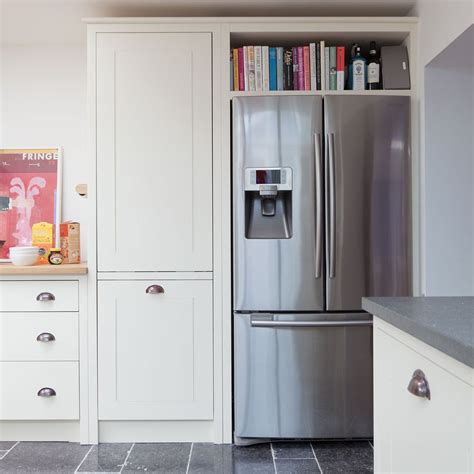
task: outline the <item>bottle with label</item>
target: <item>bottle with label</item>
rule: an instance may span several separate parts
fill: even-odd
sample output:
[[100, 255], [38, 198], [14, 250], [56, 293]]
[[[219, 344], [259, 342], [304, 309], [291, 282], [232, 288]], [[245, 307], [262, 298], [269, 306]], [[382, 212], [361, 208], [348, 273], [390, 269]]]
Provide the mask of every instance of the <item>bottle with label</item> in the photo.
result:
[[367, 69], [368, 73], [367, 75], [368, 89], [373, 90], [381, 89], [380, 59], [379, 59], [376, 48], [376, 44], [373, 40], [370, 44], [369, 59]]
[[351, 52], [351, 61], [349, 67], [349, 88], [353, 90], [365, 90], [367, 83], [367, 63], [366, 59], [362, 56], [361, 51], [361, 47], [357, 44], [353, 44]]

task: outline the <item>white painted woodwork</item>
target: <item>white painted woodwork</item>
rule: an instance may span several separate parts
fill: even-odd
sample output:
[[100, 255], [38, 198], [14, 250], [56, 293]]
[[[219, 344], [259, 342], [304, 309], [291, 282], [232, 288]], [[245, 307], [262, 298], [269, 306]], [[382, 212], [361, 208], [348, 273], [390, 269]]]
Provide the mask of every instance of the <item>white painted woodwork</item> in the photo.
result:
[[[37, 281], [21, 281], [21, 283], [14, 281], [0, 281], [0, 312], [35, 312], [78, 311], [78, 281]], [[44, 292], [50, 293], [56, 298], [52, 301], [37, 301], [37, 296]]]
[[[204, 420], [213, 418], [213, 349], [212, 314], [212, 282], [203, 280], [197, 281], [99, 281], [98, 286], [98, 346], [99, 368], [99, 420]], [[146, 294], [145, 289], [152, 284], [162, 285], [165, 292], [161, 294]]]
[[[79, 419], [79, 370], [77, 362], [0, 362], [0, 379], [2, 383], [0, 394], [0, 420], [70, 420]], [[46, 398], [37, 396], [38, 391], [45, 387], [53, 388], [56, 392], [56, 396]]]
[[[391, 326], [376, 319], [374, 331], [374, 410], [375, 472], [391, 473], [408, 472], [472, 472], [473, 439], [472, 434], [474, 392], [472, 370], [449, 357]], [[414, 396], [407, 389], [415, 369], [422, 369], [431, 389], [431, 400]]]
[[[75, 361], [79, 360], [79, 352], [78, 313], [69, 312], [65, 313], [0, 313], [0, 361], [45, 361], [50, 360]], [[42, 342], [37, 340], [37, 336], [42, 333], [51, 333], [54, 337], [55, 341]]]
[[[181, 32], [186, 35], [203, 33], [212, 36], [212, 140], [213, 154], [212, 167], [213, 219], [212, 240], [213, 266], [206, 269], [206, 278], [211, 275], [213, 290], [214, 405], [214, 443], [232, 442], [232, 349], [231, 262], [231, 127], [230, 123], [232, 96], [254, 94], [229, 92], [229, 48], [240, 43], [256, 44], [257, 39], [274, 42], [284, 38], [286, 43], [302, 44], [309, 39], [330, 39], [334, 45], [339, 40], [350, 41], [354, 38], [365, 41], [375, 39], [381, 44], [386, 41], [406, 44], [409, 50], [412, 85], [411, 91], [379, 91], [387, 95], [397, 92], [412, 97], [413, 229], [414, 293], [419, 294], [419, 223], [418, 210], [419, 180], [418, 143], [417, 18], [293, 17], [232, 17], [148, 18], [94, 18], [85, 20], [88, 24], [88, 67], [89, 111], [89, 150], [93, 160], [88, 192], [91, 216], [97, 216], [97, 206], [105, 189], [99, 175], [103, 172], [99, 161], [106, 146], [101, 144], [102, 136], [100, 125], [104, 122], [97, 113], [99, 95], [98, 70], [101, 55], [97, 48], [102, 38], [121, 36], [132, 37], [167, 35]], [[175, 279], [202, 278], [202, 272], [178, 271], [174, 273], [167, 268], [121, 268], [123, 261], [108, 259], [115, 267], [107, 269], [102, 265], [103, 247], [114, 245], [112, 240], [100, 243], [102, 231], [108, 224], [108, 235], [114, 234], [110, 216], [101, 216], [99, 204], [99, 217], [90, 223], [91, 238], [89, 244], [89, 316], [91, 329], [100, 301], [96, 292], [98, 280]], [[208, 432], [204, 427], [187, 430], [185, 420], [167, 421], [155, 421], [148, 420], [144, 423], [139, 421], [100, 421], [100, 439], [115, 441], [126, 440], [129, 434], [145, 441], [167, 441], [167, 432], [171, 441], [207, 440]], [[143, 232], [138, 232], [131, 223], [125, 226], [128, 238], [124, 245], [127, 259], [136, 254], [137, 242], [146, 246]], [[113, 173], [113, 168], [107, 166], [106, 173]], [[155, 244], [162, 236], [150, 239]], [[348, 96], [357, 93], [347, 90]], [[132, 210], [132, 219], [136, 210], [136, 205]], [[91, 377], [91, 388], [96, 381]], [[136, 153], [134, 159], [142, 159]]]
[[211, 33], [97, 34], [97, 177], [98, 271], [212, 271], [212, 126]]

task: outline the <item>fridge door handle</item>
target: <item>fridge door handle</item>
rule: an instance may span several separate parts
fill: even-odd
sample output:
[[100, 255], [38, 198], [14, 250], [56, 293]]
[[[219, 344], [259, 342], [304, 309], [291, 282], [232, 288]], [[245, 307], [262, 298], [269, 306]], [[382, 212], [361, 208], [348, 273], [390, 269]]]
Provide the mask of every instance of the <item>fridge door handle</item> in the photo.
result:
[[336, 205], [335, 198], [336, 194], [335, 157], [335, 146], [334, 133], [330, 133], [328, 143], [329, 178], [329, 194], [328, 198], [329, 202], [329, 243], [328, 241], [329, 249], [329, 279], [335, 279], [336, 239], [336, 233], [335, 229], [336, 223]]
[[321, 147], [321, 136], [318, 132], [314, 134], [315, 158], [316, 202], [316, 226], [315, 259], [315, 278], [317, 279], [321, 278], [322, 250], [322, 225], [323, 227], [322, 218], [322, 198], [323, 200], [322, 191], [322, 170]]
[[373, 326], [373, 320], [358, 320], [336, 321], [311, 321], [299, 320], [289, 321], [273, 320], [269, 318], [255, 316], [251, 316], [251, 326], [254, 327], [277, 328], [313, 328], [336, 327], [345, 327], [368, 326]]

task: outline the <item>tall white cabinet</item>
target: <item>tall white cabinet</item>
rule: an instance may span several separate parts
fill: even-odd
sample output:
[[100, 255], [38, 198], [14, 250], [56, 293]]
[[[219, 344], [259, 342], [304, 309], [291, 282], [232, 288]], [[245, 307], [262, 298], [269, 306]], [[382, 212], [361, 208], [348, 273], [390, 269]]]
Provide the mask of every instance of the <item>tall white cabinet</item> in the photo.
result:
[[[179, 438], [185, 438], [186, 434], [175, 434], [180, 424], [213, 419], [213, 204], [212, 200], [213, 174], [212, 33], [203, 31], [193, 32], [175, 25], [166, 31], [112, 30], [95, 33], [95, 58], [96, 182], [97, 223], [96, 228], [97, 264], [98, 400], [99, 440], [161, 440], [142, 433], [146, 423], [137, 427], [136, 422], [151, 422], [158, 432], [163, 423]], [[106, 434], [108, 429], [119, 434], [112, 438]]]
[[207, 33], [157, 33], [110, 33], [97, 35], [97, 72], [96, 76], [97, 98], [97, 163], [98, 271], [212, 271], [212, 106], [211, 35]]

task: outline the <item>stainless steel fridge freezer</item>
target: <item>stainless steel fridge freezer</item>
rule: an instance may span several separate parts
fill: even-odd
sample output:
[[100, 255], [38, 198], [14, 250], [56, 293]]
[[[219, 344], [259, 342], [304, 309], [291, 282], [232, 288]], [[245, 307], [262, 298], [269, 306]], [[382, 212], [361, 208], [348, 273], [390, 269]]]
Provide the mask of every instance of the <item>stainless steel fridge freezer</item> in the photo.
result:
[[409, 97], [331, 95], [323, 98], [319, 95], [233, 98], [233, 146], [234, 390], [235, 441], [245, 443], [250, 438], [361, 438], [372, 436], [372, 316], [361, 311], [361, 297], [366, 296], [399, 296], [411, 294]]

